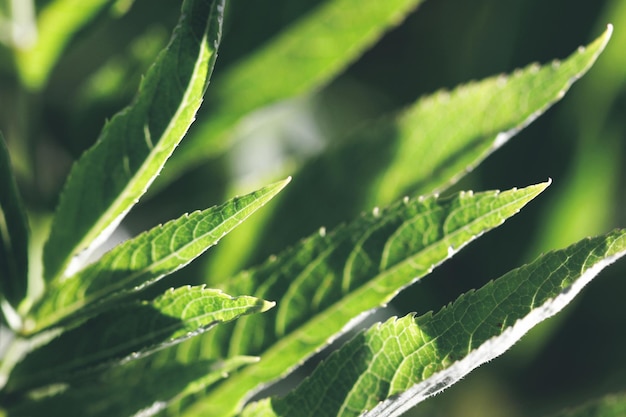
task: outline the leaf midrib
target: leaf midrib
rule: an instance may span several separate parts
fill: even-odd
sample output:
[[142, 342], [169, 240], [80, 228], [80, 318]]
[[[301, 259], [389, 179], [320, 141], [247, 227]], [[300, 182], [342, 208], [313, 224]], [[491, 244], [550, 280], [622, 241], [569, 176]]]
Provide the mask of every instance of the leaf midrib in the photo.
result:
[[[344, 315], [341, 311], [350, 310], [350, 306], [361, 298], [363, 294], [376, 290], [376, 284], [387, 279], [409, 265], [414, 269], [418, 266], [412, 262], [417, 258], [428, 252], [439, 250], [443, 245], [446, 250], [450, 246], [447, 242], [478, 222], [503, 211], [521, 200], [530, 200], [545, 188], [545, 184], [540, 190], [535, 189], [529, 193], [525, 193], [494, 210], [478, 217], [469, 223], [447, 235], [442, 239], [430, 245], [426, 246], [419, 252], [374, 277], [365, 284], [356, 289], [345, 297], [337, 301], [324, 311], [317, 314], [313, 318], [299, 326], [296, 330], [279, 339], [260, 355], [263, 360], [249, 366], [222, 383], [211, 393], [206, 397], [207, 401], [217, 398], [223, 397], [233, 401], [232, 393], [236, 393], [235, 401], [239, 403], [234, 406], [239, 407], [241, 402], [259, 383], [266, 383], [271, 381], [256, 381], [254, 386], [249, 386], [244, 382], [250, 378], [254, 380], [254, 376], [264, 369], [263, 364], [272, 364], [277, 361], [283, 351], [292, 346], [296, 346], [300, 336], [311, 333], [308, 329], [315, 329], [316, 325], [324, 322], [336, 315]], [[440, 261], [423, 270], [406, 284], [398, 288], [391, 294], [382, 299], [377, 306], [369, 307], [361, 312], [361, 316], [367, 314], [384, 305], [394, 298], [397, 293], [408, 286], [413, 284], [434, 268], [449, 258], [450, 254]], [[278, 375], [273, 375], [271, 380], [275, 380], [289, 373], [322, 347], [318, 346], [313, 352], [308, 353]], [[348, 330], [344, 325], [343, 329], [327, 338], [331, 341]], [[455, 253], [476, 238], [483, 233], [479, 233], [467, 242], [455, 248]], [[355, 324], [350, 320], [346, 320], [346, 325]], [[307, 345], [311, 345], [311, 341], [307, 341]], [[215, 403], [224, 403], [219, 400]], [[501, 224], [506, 218], [500, 220]], [[494, 226], [486, 230], [491, 230]], [[243, 391], [240, 387], [245, 387]]]
[[[109, 232], [117, 226], [141, 196], [150, 186], [162, 168], [158, 169], [143, 186], [144, 191], [135, 198], [130, 191], [139, 187], [144, 181], [144, 176], [149, 172], [154, 160], [169, 149], [170, 155], [175, 149], [164, 138], [168, 137], [180, 122], [179, 119], [182, 113], [186, 111], [192, 94], [197, 88], [198, 79], [208, 79], [208, 75], [198, 70], [215, 52], [208, 47], [207, 35], [210, 24], [213, 20], [214, 9], [212, 7], [207, 23], [204, 28], [203, 36], [199, 43], [199, 51], [195, 60], [193, 69], [181, 100], [156, 144], [150, 151], [147, 157], [137, 170], [135, 174], [115, 199], [108, 209], [104, 211], [79, 242], [75, 244], [65, 260], [50, 282], [62, 281], [68, 278], [66, 273], [75, 258], [80, 255], [83, 251], [92, 249], [93, 242], [98, 240], [98, 236], [93, 236], [95, 230], [99, 230], [98, 235]], [[117, 117], [128, 117], [128, 112], [140, 103], [134, 103]], [[190, 117], [185, 130], [193, 123], [194, 118]], [[110, 215], [116, 212], [120, 212], [113, 220], [109, 219]], [[131, 204], [126, 203], [130, 198], [136, 200]], [[126, 209], [120, 209], [127, 205]], [[149, 119], [148, 114], [145, 119]]]
[[[182, 268], [191, 262], [194, 259], [190, 259], [185, 262], [180, 264], [173, 270], [163, 273], [155, 275], [151, 280], [143, 282], [124, 292], [123, 287], [129, 282], [137, 281], [143, 275], [149, 275], [151, 271], [158, 270], [160, 265], [168, 262], [172, 259], [178, 257], [178, 253], [182, 252], [195, 245], [198, 241], [213, 237], [216, 240], [204, 249], [206, 250], [218, 243], [221, 236], [216, 237], [216, 230], [223, 227], [227, 223], [238, 222], [237, 217], [241, 214], [242, 209], [226, 221], [188, 242], [177, 250], [141, 269], [132, 273], [125, 278], [117, 281], [96, 291], [85, 297], [61, 308], [55, 309], [55, 313], [46, 315], [45, 319], [39, 322], [35, 330], [30, 333], [34, 334], [52, 325], [56, 322], [70, 315], [85, 306], [92, 303], [99, 298], [105, 297], [92, 307], [95, 310], [100, 305], [126, 294], [138, 291], [165, 276]], [[152, 244], [161, 234], [159, 234], [147, 243]], [[200, 219], [194, 227], [204, 220]], [[203, 212], [195, 212], [200, 216]], [[162, 233], [167, 232], [163, 229]], [[74, 279], [78, 279], [77, 275]]]

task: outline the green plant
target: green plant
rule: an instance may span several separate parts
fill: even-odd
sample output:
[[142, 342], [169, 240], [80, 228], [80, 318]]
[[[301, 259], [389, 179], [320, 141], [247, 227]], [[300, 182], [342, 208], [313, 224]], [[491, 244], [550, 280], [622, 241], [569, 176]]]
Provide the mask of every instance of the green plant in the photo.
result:
[[[196, 129], [186, 133], [195, 118], [211, 76], [222, 31], [224, 0], [185, 0], [175, 33], [148, 71], [132, 104], [106, 123], [97, 141], [75, 162], [60, 195], [54, 215], [40, 214], [22, 202], [8, 156], [18, 161], [15, 171], [28, 178], [31, 143], [11, 141], [0, 148], [1, 214], [0, 288], [6, 345], [0, 365], [0, 413], [9, 416], [51, 414], [75, 415], [366, 416], [400, 415], [424, 399], [452, 385], [475, 368], [504, 352], [532, 327], [561, 310], [602, 269], [626, 253], [626, 231], [619, 230], [548, 253], [459, 298], [437, 312], [393, 318], [360, 331], [316, 367], [309, 377], [287, 394], [245, 403], [261, 388], [284, 377], [332, 341], [354, 328], [367, 314], [390, 303], [399, 292], [426, 276], [473, 240], [503, 223], [549, 186], [549, 182], [501, 192], [449, 192], [450, 187], [563, 96], [570, 86], [592, 66], [612, 35], [610, 26], [599, 38], [561, 62], [530, 66], [509, 76], [494, 77], [422, 98], [401, 112], [355, 129], [323, 153], [292, 169], [294, 180], [282, 180], [214, 207], [183, 216], [128, 239], [94, 261], [87, 261], [95, 248], [104, 242], [153, 183], [159, 192], [192, 166], [223, 154], [234, 142], [234, 126], [247, 114], [271, 103], [308, 93], [328, 82], [420, 1], [415, 0], [375, 1], [333, 0], [314, 9], [265, 46], [217, 76], [206, 96], [212, 113], [201, 118]], [[27, 107], [33, 109], [67, 40], [94, 16], [113, 5], [103, 1], [80, 2], [51, 0], [39, 15], [40, 42], [23, 50], [14, 41], [14, 63]], [[201, 274], [172, 289], [162, 289], [162, 279], [186, 266], [244, 221], [243, 231], [199, 267], [185, 268]], [[275, 250], [322, 222], [329, 225], [256, 266], [237, 272], [246, 261]], [[314, 213], [301, 218], [302, 207], [316, 206]], [[118, 1], [113, 9], [122, 13], [128, 2]], [[21, 122], [22, 141], [32, 140]], [[272, 199], [272, 206], [248, 218]]]

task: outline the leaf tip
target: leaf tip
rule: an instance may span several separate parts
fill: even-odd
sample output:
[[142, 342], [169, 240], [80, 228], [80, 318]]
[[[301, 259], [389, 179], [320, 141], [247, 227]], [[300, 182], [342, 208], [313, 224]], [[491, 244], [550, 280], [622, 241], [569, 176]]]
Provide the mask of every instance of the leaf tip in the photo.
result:
[[603, 51], [608, 43], [608, 42], [612, 36], [614, 26], [610, 23], [608, 23], [604, 32], [597, 40], [590, 45], [587, 46], [595, 45], [593, 44], [598, 45], [598, 49], [596, 53], [598, 54]]
[[275, 301], [271, 301], [263, 300], [262, 301], [259, 312], [265, 312], [276, 306], [276, 302]]
[[281, 189], [291, 182], [292, 178], [292, 176], [288, 176], [288, 177], [278, 183], [282, 187], [280, 187]]
[[278, 194], [280, 192], [291, 182], [292, 178], [293, 177], [289, 176], [288, 177], [280, 181], [278, 181], [269, 185], [264, 188], [264, 190], [266, 190], [268, 195], [272, 198]]
[[546, 181], [528, 187], [532, 189], [536, 192], [534, 194], [535, 196], [539, 194], [549, 187], [552, 183], [552, 178], [549, 177]]

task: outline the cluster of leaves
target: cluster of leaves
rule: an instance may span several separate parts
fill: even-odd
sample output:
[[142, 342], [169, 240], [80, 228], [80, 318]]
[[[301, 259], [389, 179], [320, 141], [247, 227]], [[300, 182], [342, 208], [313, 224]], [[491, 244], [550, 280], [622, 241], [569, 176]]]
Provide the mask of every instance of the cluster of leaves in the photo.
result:
[[[605, 267], [626, 253], [626, 230], [617, 230], [546, 254], [457, 299], [435, 313], [394, 317], [357, 332], [285, 395], [250, 401], [264, 386], [282, 379], [340, 336], [354, 329], [367, 315], [387, 305], [401, 290], [423, 278], [476, 238], [503, 223], [548, 187], [550, 182], [502, 191], [442, 193], [557, 101], [591, 67], [611, 37], [612, 28], [562, 62], [530, 66], [507, 76], [493, 77], [419, 99], [403, 111], [355, 130], [337, 144], [292, 170], [294, 181], [290, 177], [213, 207], [179, 217], [131, 238], [94, 260], [90, 256], [104, 243], [156, 179], [153, 189], [160, 190], [191, 167], [219, 155], [232, 145], [237, 123], [253, 111], [276, 102], [307, 94], [328, 82], [421, 2], [417, 0], [370, 1], [328, 0], [214, 80], [206, 97], [212, 112], [188, 132], [208, 88], [221, 36], [225, 0], [185, 0], [173, 35], [146, 74], [132, 103], [106, 123], [97, 140], [72, 166], [49, 224], [22, 202], [9, 155], [20, 157], [19, 138], [0, 142], [0, 300], [3, 322], [0, 369], [0, 416], [54, 414], [73, 415], [358, 416], [397, 416], [451, 385], [482, 364], [503, 353], [536, 324], [560, 311]], [[126, 1], [49, 1], [37, 18], [39, 41], [32, 46], [12, 40], [16, 76], [30, 96], [41, 92], [69, 37], [106, 9], [124, 10]], [[188, 280], [186, 285], [162, 290], [160, 280], [188, 265], [244, 221], [245, 237], [224, 244], [204, 270], [222, 273]], [[354, 220], [309, 236], [249, 270], [235, 270], [260, 247], [275, 249], [309, 226], [333, 225], [352, 216]], [[595, 407], [615, 416], [624, 408], [622, 397], [609, 397]], [[301, 206], [317, 206], [317, 217], [304, 219], [298, 216]], [[248, 218], [272, 199], [272, 208]]]

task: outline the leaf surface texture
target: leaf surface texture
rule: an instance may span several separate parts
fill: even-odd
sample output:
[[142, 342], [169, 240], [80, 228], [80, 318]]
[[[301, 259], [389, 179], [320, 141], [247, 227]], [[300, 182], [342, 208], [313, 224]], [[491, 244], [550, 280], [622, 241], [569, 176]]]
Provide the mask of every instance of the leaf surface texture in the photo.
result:
[[42, 300], [32, 311], [28, 331], [33, 332], [50, 326], [69, 315], [74, 314], [80, 319], [91, 309], [103, 310], [109, 308], [119, 298], [143, 289], [169, 274], [182, 268], [220, 240], [226, 234], [237, 226], [277, 194], [290, 181], [287, 179], [241, 197], [236, 197], [221, 205], [189, 214], [143, 233], [137, 237], [121, 244], [106, 254], [98, 261], [66, 280], [53, 283]]
[[581, 241], [565, 249], [549, 253], [529, 264], [514, 270], [476, 291], [468, 292], [435, 314], [429, 313], [416, 318], [412, 315], [391, 319], [362, 332], [328, 358], [299, 387], [283, 398], [268, 399], [248, 406], [241, 416], [288, 416], [296, 414], [300, 416], [349, 416], [386, 417], [399, 416], [426, 398], [439, 392], [456, 382], [475, 368], [501, 354], [538, 323], [555, 314], [567, 305], [581, 289], [604, 268], [626, 253], [626, 231], [619, 230], [606, 235]]
[[146, 191], [186, 132], [194, 118], [208, 83], [215, 59], [221, 31], [223, 0], [188, 0], [183, 3], [181, 18], [169, 44], [149, 70], [133, 103], [106, 124], [96, 144], [85, 153], [74, 165], [65, 184], [44, 251], [45, 276], [48, 281], [61, 280], [81, 267], [87, 255], [106, 239], [130, 209]]
[[[258, 297], [276, 301], [278, 307], [268, 314], [242, 320], [232, 327], [224, 328], [201, 340], [205, 351], [215, 355], [228, 346], [222, 355], [259, 355], [263, 360], [248, 367], [219, 386], [202, 401], [202, 412], [217, 415], [229, 415], [248, 393], [258, 385], [283, 376], [336, 337], [358, 323], [369, 312], [388, 303], [399, 291], [418, 280], [478, 236], [499, 225], [547, 187], [547, 182], [522, 189], [503, 192], [461, 193], [447, 199], [431, 198], [406, 199], [384, 210], [376, 210], [349, 225], [340, 227], [331, 233], [314, 235], [259, 268], [244, 273], [228, 281], [224, 288], [227, 292], [253, 294]], [[191, 415], [200, 411], [192, 408]]]
[[126, 304], [92, 318], [78, 326], [63, 333], [48, 343], [32, 351], [23, 361], [18, 363], [12, 372], [7, 386], [9, 390], [22, 387], [32, 387], [54, 382], [62, 382], [69, 378], [91, 372], [96, 369], [116, 365], [138, 359], [156, 351], [203, 332], [219, 323], [236, 319], [242, 315], [262, 312], [272, 307], [273, 303], [267, 302], [254, 297], [232, 297], [218, 290], [187, 286], [169, 290], [151, 301], [135, 302]]

